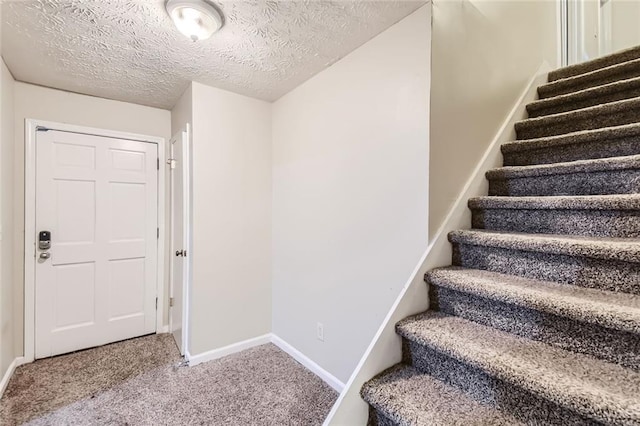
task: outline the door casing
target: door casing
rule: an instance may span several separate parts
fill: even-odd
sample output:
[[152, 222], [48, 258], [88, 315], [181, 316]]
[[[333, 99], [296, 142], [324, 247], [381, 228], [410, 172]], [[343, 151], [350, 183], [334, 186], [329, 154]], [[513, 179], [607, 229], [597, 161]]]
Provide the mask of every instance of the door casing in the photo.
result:
[[[184, 148], [183, 153], [183, 163], [180, 169], [182, 173], [183, 209], [183, 222], [182, 226], [184, 235], [184, 244], [180, 247], [174, 246], [173, 236], [174, 220], [174, 194], [172, 188], [170, 207], [171, 216], [169, 237], [170, 253], [169, 273], [170, 289], [170, 296], [173, 297], [175, 289], [174, 273], [173, 268], [174, 260], [173, 255], [178, 248], [187, 250], [187, 255], [183, 264], [184, 269], [182, 289], [181, 324], [182, 325], [181, 350], [184, 359], [188, 362], [190, 358], [189, 347], [189, 311], [190, 303], [192, 244], [191, 213], [192, 209], [191, 202], [192, 181], [191, 168], [191, 132], [189, 122], [185, 127], [170, 139], [171, 151], [173, 154], [173, 141], [181, 137]], [[169, 311], [169, 332], [173, 334], [173, 311], [170, 306]], [[172, 175], [169, 185], [173, 185], [173, 173], [176, 173], [175, 169], [169, 168]]]
[[36, 197], [36, 140], [38, 128], [43, 128], [60, 131], [123, 139], [157, 144], [158, 160], [160, 166], [158, 172], [158, 218], [159, 236], [158, 240], [156, 296], [158, 300], [156, 314], [156, 333], [163, 333], [168, 331], [168, 326], [163, 324], [166, 303], [165, 280], [165, 251], [167, 234], [165, 224], [165, 171], [166, 167], [165, 154], [165, 138], [159, 137], [74, 125], [31, 119], [25, 119], [25, 222], [24, 245], [24, 362], [32, 362], [35, 358], [35, 277], [36, 255], [36, 231], [35, 227], [36, 217], [35, 207]]

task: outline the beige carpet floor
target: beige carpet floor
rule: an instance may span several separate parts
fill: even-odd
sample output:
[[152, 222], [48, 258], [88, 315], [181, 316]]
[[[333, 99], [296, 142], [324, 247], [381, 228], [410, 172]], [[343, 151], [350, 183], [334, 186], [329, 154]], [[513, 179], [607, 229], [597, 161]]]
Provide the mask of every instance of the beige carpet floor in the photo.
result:
[[171, 335], [151, 335], [84, 351], [42, 360], [19, 367], [12, 378], [0, 402], [0, 425], [36, 425], [321, 425], [337, 397], [337, 393], [316, 376], [272, 344], [257, 347], [217, 360], [190, 367], [179, 367], [180, 357]]

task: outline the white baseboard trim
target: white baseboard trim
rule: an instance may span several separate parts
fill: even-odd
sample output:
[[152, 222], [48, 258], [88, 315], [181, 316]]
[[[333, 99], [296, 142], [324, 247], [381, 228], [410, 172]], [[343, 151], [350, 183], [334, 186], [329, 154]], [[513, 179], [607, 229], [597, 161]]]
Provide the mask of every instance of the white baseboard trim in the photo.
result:
[[272, 343], [278, 347], [320, 378], [340, 394], [346, 385], [308, 357], [281, 338], [272, 333], [269, 333], [264, 335], [260, 336], [196, 355], [192, 355], [186, 352], [185, 357], [191, 367], [199, 364], [217, 359], [257, 346]]
[[14, 373], [16, 368], [24, 363], [24, 357], [19, 357], [15, 358], [9, 366], [2, 379], [0, 382], [0, 398], [3, 395], [5, 390], [8, 385], [11, 378]]
[[167, 325], [165, 325], [157, 329], [156, 334], [164, 334], [169, 333], [169, 326]]
[[267, 334], [216, 349], [199, 354], [193, 355], [189, 355], [188, 360], [190, 366], [194, 366], [202, 363], [220, 358], [257, 346], [263, 345], [271, 342], [271, 333]]
[[321, 367], [316, 363], [291, 345], [273, 333], [271, 336], [271, 342], [288, 354], [305, 367], [319, 377], [335, 390], [339, 393], [341, 393], [345, 386], [345, 384]]

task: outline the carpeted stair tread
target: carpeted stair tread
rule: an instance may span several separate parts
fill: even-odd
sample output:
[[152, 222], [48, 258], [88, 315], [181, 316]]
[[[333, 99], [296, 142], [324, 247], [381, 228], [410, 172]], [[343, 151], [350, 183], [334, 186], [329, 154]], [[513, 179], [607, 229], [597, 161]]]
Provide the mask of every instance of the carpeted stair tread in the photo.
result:
[[577, 64], [561, 68], [550, 72], [548, 78], [549, 82], [591, 72], [598, 69], [640, 58], [640, 46], [630, 48], [615, 53]]
[[640, 194], [610, 194], [608, 195], [558, 195], [536, 196], [493, 196], [472, 198], [467, 202], [472, 214], [472, 228], [506, 232], [512, 232], [532, 234], [554, 234], [566, 236], [571, 235], [590, 237], [626, 238], [627, 239], [640, 238]]
[[467, 364], [485, 371], [492, 376], [533, 393], [582, 415], [601, 421], [616, 424], [640, 424], [640, 374], [621, 366], [526, 339], [460, 318], [436, 312], [426, 312], [400, 321], [396, 328], [400, 335], [409, 340], [434, 349]]
[[506, 154], [516, 152], [542, 149], [564, 145], [583, 144], [595, 141], [606, 141], [629, 137], [640, 137], [640, 123], [625, 124], [627, 125], [612, 126], [596, 129], [591, 129], [572, 132], [566, 134], [520, 140], [509, 142], [501, 145], [501, 153]]
[[527, 105], [526, 108], [530, 118], [537, 117], [589, 107], [602, 103], [610, 102], [640, 96], [640, 77], [632, 78], [613, 82], [598, 86], [585, 89], [575, 92], [538, 100]]
[[615, 64], [577, 75], [560, 79], [554, 81], [538, 87], [538, 94], [541, 99], [562, 95], [582, 90], [587, 88], [599, 86], [612, 82], [635, 77], [640, 76], [640, 58], [635, 59]]
[[430, 310], [397, 322], [396, 331], [402, 338], [402, 362], [366, 383], [361, 394], [370, 405], [370, 425], [390, 426], [397, 424], [503, 424], [503, 416], [514, 416], [507, 424], [582, 426], [607, 424], [640, 426], [640, 46], [549, 73], [548, 83], [538, 87], [538, 99], [525, 106], [530, 117], [514, 123], [516, 139], [501, 145], [503, 166], [487, 171], [488, 195], [468, 199], [472, 228], [448, 233], [453, 265], [426, 272]]
[[428, 271], [424, 279], [431, 284], [518, 306], [546, 312], [583, 322], [600, 325], [612, 329], [640, 334], [640, 296], [592, 289], [546, 281], [525, 278], [481, 270], [456, 267], [448, 267]]
[[400, 364], [383, 372], [363, 385], [361, 392], [362, 398], [387, 418], [399, 425], [406, 426], [465, 426], [474, 424], [499, 426], [518, 425], [522, 424], [514, 418], [491, 407], [479, 403], [472, 399], [463, 392], [432, 377], [422, 373], [413, 367]]
[[487, 171], [485, 175], [487, 179], [492, 180], [545, 176], [578, 173], [604, 172], [617, 170], [640, 169], [640, 155], [629, 155], [631, 156], [612, 157], [591, 159], [545, 164], [522, 166], [508, 166], [497, 168]]
[[619, 125], [631, 124], [640, 122], [640, 97], [633, 98], [610, 102], [576, 110], [548, 115], [541, 117], [531, 118], [520, 121], [515, 124], [516, 133], [519, 140], [564, 134], [579, 131]]
[[[515, 197], [526, 196], [595, 195], [620, 194], [640, 194], [640, 155], [628, 155], [630, 156], [613, 157], [518, 166], [507, 166], [490, 170], [485, 175], [489, 183], [489, 196], [511, 196]], [[588, 152], [587, 147], [582, 146], [583, 152]], [[640, 139], [638, 145], [640, 151]]]
[[575, 196], [571, 195], [553, 196], [530, 196], [513, 197], [511, 196], [489, 196], [475, 197], [468, 200], [468, 208], [473, 209], [513, 209], [536, 210], [640, 210], [640, 194], [614, 194], [612, 195], [581, 195]]
[[635, 263], [640, 262], [640, 245], [637, 240], [621, 238], [585, 237], [564, 235], [542, 234], [534, 234], [480, 230], [457, 230], [449, 233], [449, 241], [453, 243], [517, 250], [538, 252], [571, 256], [587, 257], [606, 260], [617, 260]]

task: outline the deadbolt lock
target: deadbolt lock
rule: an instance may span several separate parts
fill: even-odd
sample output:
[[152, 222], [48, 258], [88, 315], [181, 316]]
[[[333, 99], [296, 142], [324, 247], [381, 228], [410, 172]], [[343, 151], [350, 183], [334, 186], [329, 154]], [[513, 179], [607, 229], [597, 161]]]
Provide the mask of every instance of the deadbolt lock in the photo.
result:
[[38, 237], [38, 248], [41, 250], [49, 250], [51, 247], [51, 233], [48, 231], [40, 231]]

